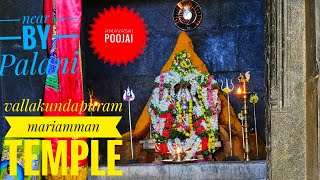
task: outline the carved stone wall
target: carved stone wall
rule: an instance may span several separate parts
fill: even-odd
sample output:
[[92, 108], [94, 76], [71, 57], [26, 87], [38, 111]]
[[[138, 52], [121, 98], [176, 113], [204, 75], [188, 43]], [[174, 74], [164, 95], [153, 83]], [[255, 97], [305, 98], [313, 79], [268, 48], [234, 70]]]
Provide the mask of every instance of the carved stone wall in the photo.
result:
[[316, 69], [315, 18], [315, 0], [302, 1], [292, 0], [266, 0], [266, 15], [265, 42], [267, 82], [267, 95], [268, 99], [267, 108], [267, 128], [268, 173], [269, 179], [318, 179], [317, 156], [318, 149], [317, 126], [318, 121], [317, 116], [317, 88]]

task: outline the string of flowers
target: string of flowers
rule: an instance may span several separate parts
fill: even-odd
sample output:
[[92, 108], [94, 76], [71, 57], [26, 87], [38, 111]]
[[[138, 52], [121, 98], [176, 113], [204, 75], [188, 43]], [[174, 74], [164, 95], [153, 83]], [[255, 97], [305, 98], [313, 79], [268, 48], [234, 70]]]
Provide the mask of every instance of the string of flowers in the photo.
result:
[[158, 146], [158, 151], [163, 159], [168, 159], [170, 154], [175, 158], [175, 153], [174, 149], [178, 146], [183, 150], [184, 155], [184, 159], [192, 158], [197, 152], [201, 152], [205, 157], [214, 152], [215, 148], [214, 144], [215, 138], [218, 128], [218, 116], [220, 112], [221, 104], [217, 92], [217, 83], [210, 74], [204, 74], [196, 69], [192, 64], [190, 60], [190, 54], [185, 51], [183, 51], [174, 56], [174, 61], [170, 71], [161, 74], [155, 78], [154, 87], [148, 110], [151, 117], [152, 128], [155, 130], [154, 137]]
[[160, 82], [159, 86], [160, 90], [159, 98], [161, 99], [163, 97], [164, 83], [164, 77], [162, 73], [160, 76]]

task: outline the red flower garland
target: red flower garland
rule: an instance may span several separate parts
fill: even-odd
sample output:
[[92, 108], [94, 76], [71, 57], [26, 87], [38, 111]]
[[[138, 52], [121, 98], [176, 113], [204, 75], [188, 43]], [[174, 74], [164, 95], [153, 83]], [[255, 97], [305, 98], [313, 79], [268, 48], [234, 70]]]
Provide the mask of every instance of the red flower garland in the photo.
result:
[[169, 150], [168, 151], [167, 143], [160, 143], [159, 146], [159, 153], [162, 155], [166, 155], [167, 154]]
[[172, 127], [172, 123], [168, 122], [166, 122], [165, 125], [165, 127], [171, 129]]
[[163, 137], [168, 138], [170, 135], [170, 131], [168, 129], [164, 129], [166, 130], [163, 130], [162, 135]]
[[202, 140], [202, 151], [208, 150], [208, 138], [207, 137], [203, 137]]

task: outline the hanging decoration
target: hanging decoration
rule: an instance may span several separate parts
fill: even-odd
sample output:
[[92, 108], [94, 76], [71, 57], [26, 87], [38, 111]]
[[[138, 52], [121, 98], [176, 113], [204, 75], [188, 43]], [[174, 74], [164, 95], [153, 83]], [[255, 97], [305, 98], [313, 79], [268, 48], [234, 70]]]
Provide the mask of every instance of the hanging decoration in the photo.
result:
[[[83, 92], [82, 69], [81, 58], [80, 35], [82, 11], [81, 1], [75, 0], [63, 1], [65, 0], [44, 0], [44, 14], [49, 17], [53, 17], [47, 19], [46, 24], [51, 27], [47, 41], [48, 49], [48, 55], [50, 59], [49, 69], [50, 75], [46, 76], [44, 91], [44, 100], [45, 104], [56, 103], [66, 103], [71, 99], [73, 102], [80, 103], [84, 101]], [[81, 62], [74, 65], [75, 74], [71, 74], [69, 73], [65, 74], [61, 71], [64, 69], [59, 68], [59, 71], [54, 71], [59, 59], [64, 58], [71, 59], [75, 57]], [[71, 168], [71, 141], [75, 139], [87, 142], [86, 138], [78, 137], [80, 138], [49, 138], [46, 140], [51, 140], [53, 153], [56, 154], [59, 140], [67, 140], [67, 166]], [[77, 179], [86, 179], [88, 173], [87, 158], [78, 161], [78, 172]], [[84, 116], [84, 111], [80, 114], [77, 112], [64, 112], [57, 110], [53, 111], [44, 111], [44, 116]], [[62, 175], [61, 167], [59, 167], [58, 175], [52, 174], [51, 169], [48, 170], [48, 175], [46, 178], [54, 180], [57, 179], [72, 179], [70, 168], [68, 168], [67, 175]], [[69, 38], [62, 38], [57, 35], [72, 35], [75, 37]], [[64, 17], [73, 17], [71, 21]], [[82, 151], [80, 147], [78, 151]]]
[[195, 29], [199, 26], [202, 21], [202, 11], [200, 5], [196, 2], [192, 0], [183, 0], [178, 3], [177, 4], [174, 10], [173, 15], [173, 20], [176, 26], [181, 30], [186, 31], [190, 31]]

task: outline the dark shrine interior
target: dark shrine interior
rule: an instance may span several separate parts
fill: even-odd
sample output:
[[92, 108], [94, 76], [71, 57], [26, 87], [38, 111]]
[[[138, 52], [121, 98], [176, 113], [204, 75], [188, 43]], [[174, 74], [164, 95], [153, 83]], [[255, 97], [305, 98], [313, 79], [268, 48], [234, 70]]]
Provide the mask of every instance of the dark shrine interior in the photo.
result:
[[[83, 9], [81, 39], [85, 100], [89, 102], [88, 89], [94, 90], [94, 99], [103, 102], [123, 102], [123, 112], [118, 114], [94, 112], [92, 116], [122, 115], [123, 117], [118, 126], [120, 133], [124, 133], [129, 130], [128, 119], [128, 107], [122, 96], [125, 89], [129, 86], [134, 91], [136, 98], [131, 104], [132, 121], [134, 126], [151, 94], [154, 78], [159, 75], [162, 68], [172, 52], [180, 31], [175, 25], [172, 20], [173, 9], [178, 1], [168, 0], [117, 1], [109, 0], [83, 0]], [[220, 82], [226, 78], [231, 79], [238, 86], [237, 78], [239, 74], [250, 70], [251, 76], [251, 81], [248, 85], [249, 90], [257, 93], [260, 99], [257, 105], [257, 126], [259, 135], [265, 140], [265, 69], [264, 46], [264, 0], [197, 0], [203, 11], [203, 21], [197, 29], [188, 33], [195, 47], [195, 51], [206, 65], [210, 73], [214, 75], [216, 80]], [[143, 55], [132, 64], [119, 66], [106, 64], [95, 55], [90, 47], [89, 36], [90, 25], [98, 12], [102, 12], [104, 8], [118, 5], [126, 5], [140, 14], [147, 26], [149, 41]], [[18, 77], [11, 73], [5, 78], [1, 78], [0, 103], [1, 112], [3, 112], [3, 102], [19, 102], [22, 98], [30, 97], [31, 101], [36, 101], [43, 97], [44, 76], [36, 76]], [[42, 8], [42, 2], [27, 1], [12, 13], [8, 7], [5, 13], [12, 17], [39, 13], [38, 8]], [[0, 51], [14, 54], [26, 58], [32, 58], [32, 52], [26, 52], [14, 42], [0, 42]], [[37, 113], [11, 113], [1, 113], [0, 131], [1, 141], [8, 129], [8, 125], [4, 119], [4, 115], [41, 115]], [[231, 94], [230, 101], [236, 112], [240, 112], [243, 103], [235, 94]], [[10, 25], [9, 28], [0, 27], [1, 34], [20, 33], [18, 25]], [[101, 154], [106, 155], [106, 147], [105, 140], [101, 140]], [[46, 57], [46, 52], [38, 45], [39, 57]], [[250, 127], [253, 127], [252, 107], [250, 107], [249, 118]], [[15, 1], [8, 1], [9, 8]], [[20, 82], [19, 88], [12, 82]], [[22, 10], [24, 6], [34, 7]]]
[[[128, 106], [122, 98], [123, 91], [129, 86], [134, 91], [136, 98], [131, 104], [132, 121], [134, 126], [150, 96], [152, 91], [152, 84], [155, 77], [159, 75], [163, 66], [167, 61], [174, 47], [180, 31], [175, 25], [172, 20], [172, 13], [177, 1], [168, 0], [122, 1], [95, 1], [83, 0], [83, 29], [82, 42], [83, 60], [85, 63], [85, 83], [88, 89], [94, 89], [94, 98], [102, 102], [123, 102], [123, 117], [118, 126], [119, 131], [122, 133], [129, 131], [128, 115]], [[202, 8], [204, 16], [202, 24], [195, 30], [188, 33], [195, 47], [195, 51], [204, 62], [217, 81], [220, 82], [226, 78], [232, 79], [236, 86], [239, 86], [237, 79], [239, 73], [250, 71], [252, 80], [248, 85], [248, 89], [257, 93], [261, 101], [257, 105], [257, 126], [259, 135], [265, 140], [265, 81], [264, 77], [265, 73], [264, 46], [264, 2], [261, 0], [209, 0], [199, 0], [198, 2]], [[118, 5], [130, 7], [140, 14], [147, 26], [149, 40], [144, 53], [139, 60], [135, 60], [134, 64], [123, 65], [119, 67], [115, 65], [111, 66], [108, 63], [104, 64], [102, 60], [98, 60], [98, 56], [93, 54], [93, 50], [90, 46], [89, 35], [90, 25], [98, 12], [102, 12], [104, 8]], [[237, 113], [241, 112], [242, 102], [233, 92], [229, 100]], [[250, 127], [253, 128], [253, 119], [252, 112], [249, 112], [249, 119]], [[92, 115], [110, 115], [107, 113], [102, 113], [96, 112]]]

